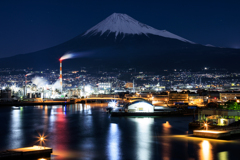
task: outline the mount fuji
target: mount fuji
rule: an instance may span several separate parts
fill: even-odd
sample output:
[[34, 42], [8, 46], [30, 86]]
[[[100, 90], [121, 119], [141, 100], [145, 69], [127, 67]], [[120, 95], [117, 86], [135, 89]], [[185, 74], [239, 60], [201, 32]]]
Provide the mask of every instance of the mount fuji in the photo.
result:
[[137, 67], [142, 69], [146, 69], [154, 71], [160, 71], [164, 69], [190, 69], [208, 67], [221, 68], [225, 68], [234, 70], [238, 70], [238, 60], [240, 57], [240, 50], [227, 48], [219, 48], [212, 46], [206, 46], [198, 44], [172, 33], [165, 30], [159, 30], [140, 22], [125, 14], [114, 13], [102, 21], [85, 32], [66, 42], [53, 47], [35, 52], [24, 54], [14, 56], [0, 59], [0, 68], [8, 67], [15, 68], [25, 68], [29, 67], [38, 68], [59, 68], [58, 59], [67, 52], [76, 53], [81, 56], [74, 59], [65, 60], [63, 63], [63, 68], [73, 69], [77, 69], [84, 66], [96, 68], [100, 66], [111, 68], [126, 67]]
[[110, 34], [110, 33], [114, 33], [115, 34], [115, 38], [117, 38], [117, 36], [123, 36], [123, 38], [128, 35], [143, 35], [147, 36], [150, 34], [159, 36], [163, 37], [176, 39], [185, 42], [194, 43], [181, 37], [171, 33], [165, 30], [158, 30], [147, 25], [139, 22], [126, 14], [114, 13], [101, 22], [87, 31], [85, 32], [83, 36], [88, 35], [96, 35], [101, 32], [100, 36], [101, 36], [105, 33]]

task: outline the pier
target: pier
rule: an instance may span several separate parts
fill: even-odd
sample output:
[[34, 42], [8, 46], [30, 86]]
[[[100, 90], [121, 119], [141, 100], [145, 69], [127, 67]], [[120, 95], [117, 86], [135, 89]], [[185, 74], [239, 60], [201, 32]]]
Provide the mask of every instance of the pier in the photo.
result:
[[8, 160], [12, 159], [21, 160], [32, 159], [45, 158], [50, 157], [52, 152], [52, 148], [40, 146], [35, 146], [31, 147], [28, 147], [13, 149], [8, 150], [0, 152], [0, 159], [3, 160]]
[[240, 134], [240, 129], [235, 129], [231, 130], [194, 130], [193, 133], [194, 136], [202, 137], [207, 138], [221, 139], [225, 139], [229, 138], [234, 135]]

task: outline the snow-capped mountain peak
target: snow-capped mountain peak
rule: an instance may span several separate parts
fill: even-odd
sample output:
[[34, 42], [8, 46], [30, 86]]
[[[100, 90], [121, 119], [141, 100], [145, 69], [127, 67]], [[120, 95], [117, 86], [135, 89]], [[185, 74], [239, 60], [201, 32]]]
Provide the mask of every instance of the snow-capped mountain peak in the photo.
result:
[[165, 30], [158, 30], [152, 27], [142, 23], [134, 19], [126, 14], [116, 13], [114, 13], [108, 17], [104, 20], [99, 23], [85, 32], [83, 36], [90, 34], [90, 35], [94, 35], [98, 33], [102, 33], [100, 34], [102, 35], [107, 32], [111, 33], [115, 33], [115, 39], [119, 34], [123, 34], [123, 36], [127, 35], [128, 34], [135, 34], [139, 35], [143, 34], [147, 36], [149, 34], [157, 35], [160, 36], [168, 38], [177, 39], [185, 42], [194, 43], [186, 39], [169, 32]]

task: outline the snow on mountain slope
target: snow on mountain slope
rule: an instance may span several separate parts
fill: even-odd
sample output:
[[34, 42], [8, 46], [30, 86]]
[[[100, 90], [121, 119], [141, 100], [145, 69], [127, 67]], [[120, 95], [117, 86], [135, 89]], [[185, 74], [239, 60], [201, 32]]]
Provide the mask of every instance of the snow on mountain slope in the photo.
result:
[[125, 14], [118, 13], [114, 13], [108, 17], [104, 20], [99, 23], [90, 29], [85, 32], [83, 36], [90, 34], [90, 35], [94, 35], [100, 32], [102, 36], [105, 32], [114, 33], [115, 33], [115, 39], [119, 34], [123, 34], [124, 37], [127, 34], [135, 34], [139, 35], [143, 34], [147, 36], [149, 34], [157, 35], [160, 36], [168, 38], [177, 39], [185, 42], [194, 43], [186, 39], [174, 34], [169, 32], [165, 30], [158, 30], [145, 24], [141, 23], [129, 16]]
[[205, 46], [210, 47], [215, 47], [215, 46], [210, 44], [206, 44]]

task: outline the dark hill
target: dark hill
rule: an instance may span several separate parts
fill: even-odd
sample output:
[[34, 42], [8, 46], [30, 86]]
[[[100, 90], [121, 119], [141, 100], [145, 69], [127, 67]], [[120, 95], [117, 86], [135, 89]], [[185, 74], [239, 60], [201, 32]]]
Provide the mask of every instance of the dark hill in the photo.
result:
[[208, 47], [201, 45], [188, 43], [175, 39], [167, 38], [149, 34], [148, 36], [142, 35], [119, 35], [116, 39], [114, 33], [104, 33], [103, 35], [97, 34], [93, 36], [78, 36], [73, 39], [59, 45], [39, 51], [31, 53], [18, 55], [11, 57], [0, 59], [0, 67], [3, 68], [9, 67], [14, 68], [25, 68], [29, 67], [38, 68], [58, 68], [59, 64], [58, 59], [67, 52], [84, 52], [83, 56], [79, 58], [65, 60], [63, 63], [63, 68], [78, 69], [83, 66], [88, 67], [96, 67], [100, 66], [111, 67], [136, 67], [145, 68], [153, 70], [171, 69], [175, 68], [179, 69], [180, 68], [190, 69], [207, 67], [218, 68], [226, 68], [232, 70], [238, 70], [238, 60], [240, 57], [240, 50], [225, 48]]

